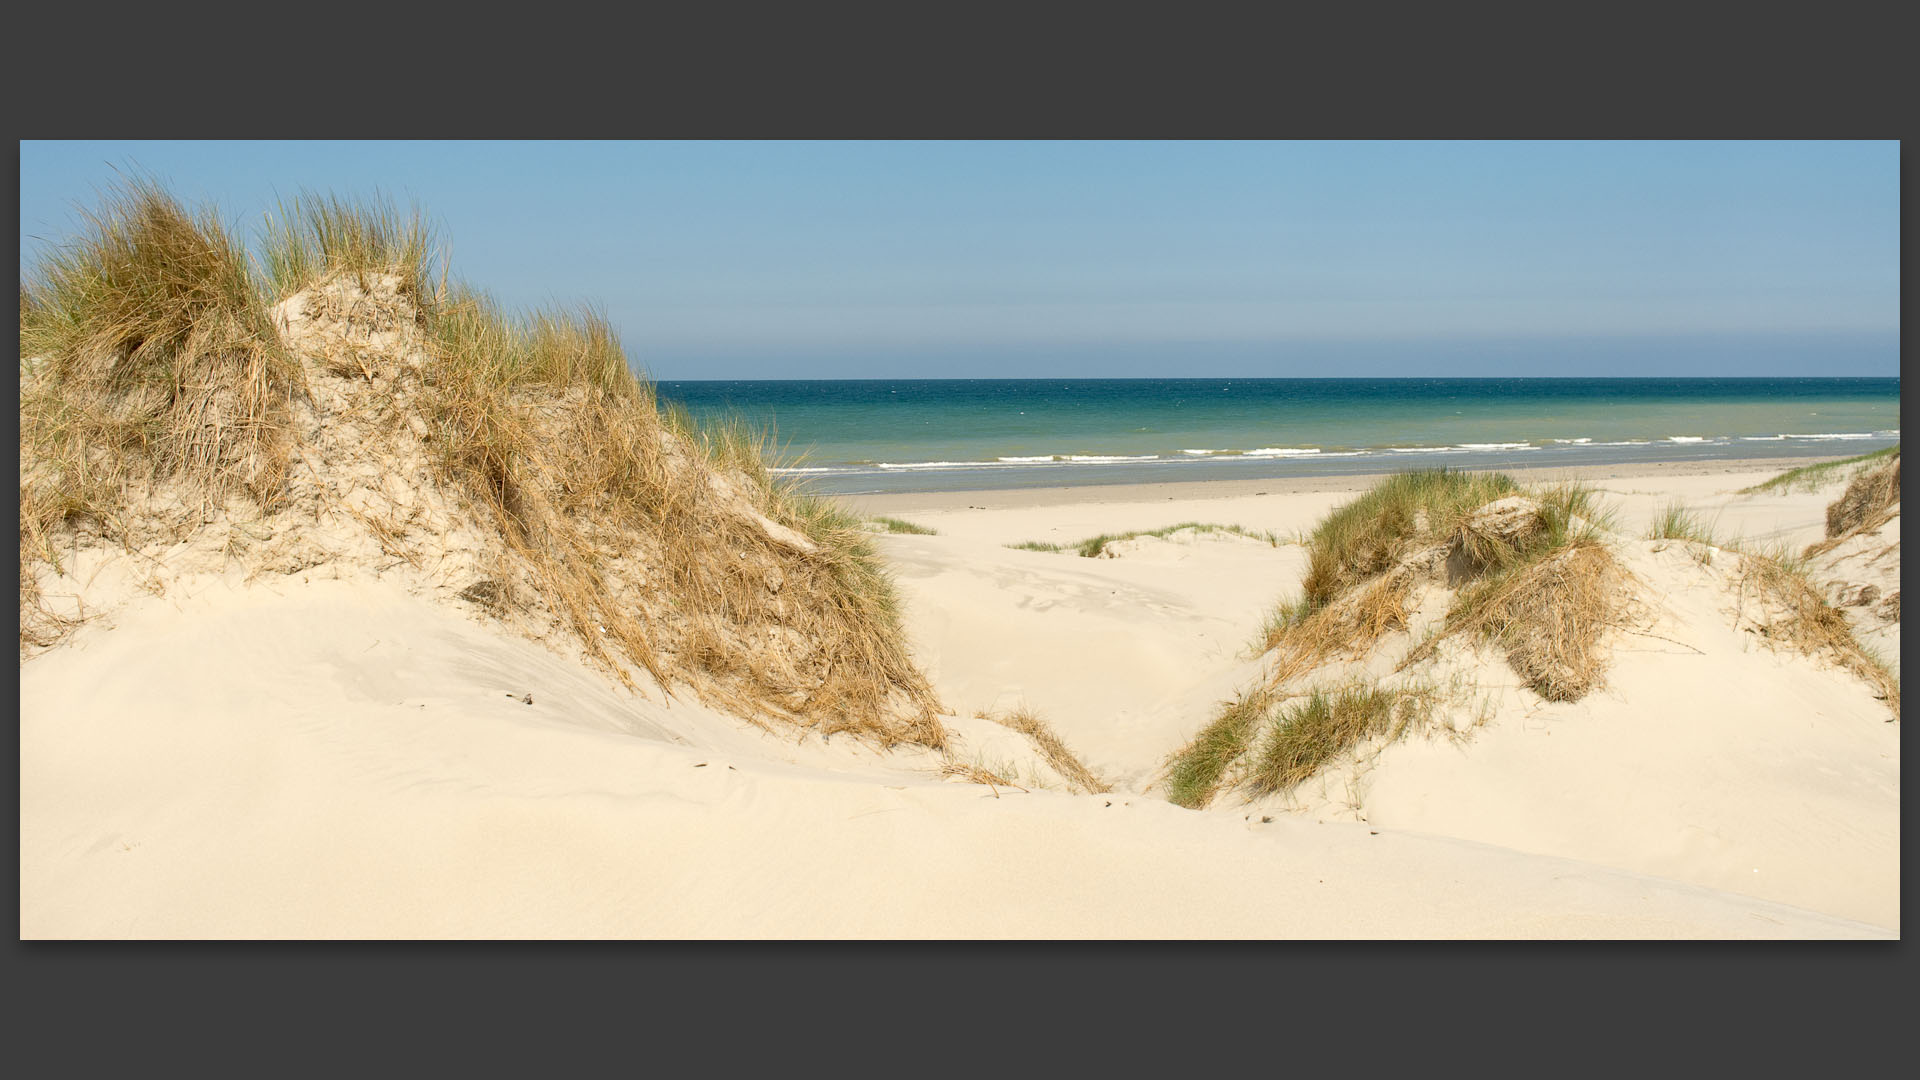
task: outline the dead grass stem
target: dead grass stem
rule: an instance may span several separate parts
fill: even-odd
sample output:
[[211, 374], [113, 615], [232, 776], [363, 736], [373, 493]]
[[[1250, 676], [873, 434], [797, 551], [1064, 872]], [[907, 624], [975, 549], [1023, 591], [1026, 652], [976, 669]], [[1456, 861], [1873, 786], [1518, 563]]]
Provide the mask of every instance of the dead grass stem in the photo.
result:
[[1040, 716], [1031, 709], [1024, 707], [1005, 712], [982, 714], [992, 721], [1031, 738], [1039, 748], [1050, 766], [1080, 792], [1091, 794], [1108, 792], [1111, 788], [1088, 768], [1083, 763]]
[[1759, 616], [1750, 619], [1755, 631], [1770, 644], [1783, 646], [1805, 655], [1824, 658], [1867, 682], [1878, 697], [1886, 701], [1896, 720], [1900, 717], [1900, 682], [1885, 661], [1861, 645], [1844, 613], [1830, 604], [1807, 578], [1804, 562], [1781, 557], [1781, 553], [1770, 554], [1743, 553], [1738, 577], [1743, 599], [1750, 594], [1758, 601]]
[[1000, 798], [999, 788], [1015, 789], [1027, 793], [1028, 789], [1003, 777], [981, 766], [968, 763], [947, 762], [941, 766], [941, 775], [945, 777], [958, 777], [973, 783], [989, 786], [994, 798]]

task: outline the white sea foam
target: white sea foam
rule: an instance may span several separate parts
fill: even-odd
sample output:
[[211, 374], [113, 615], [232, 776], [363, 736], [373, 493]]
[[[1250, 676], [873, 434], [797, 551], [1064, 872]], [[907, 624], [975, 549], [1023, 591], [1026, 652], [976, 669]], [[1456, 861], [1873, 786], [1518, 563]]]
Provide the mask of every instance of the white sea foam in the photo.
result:
[[877, 468], [903, 470], [949, 468], [992, 467], [999, 463], [983, 461], [937, 461], [929, 462], [890, 463], [886, 462], [877, 463]]
[[1273, 460], [1317, 460], [1386, 454], [1464, 454], [1537, 450], [1548, 444], [1584, 448], [1649, 446], [1653, 444], [1723, 446], [1736, 442], [1825, 441], [1850, 441], [1899, 438], [1898, 428], [1863, 432], [1792, 433], [1763, 436], [1721, 436], [1675, 435], [1659, 440], [1637, 439], [1598, 441], [1591, 437], [1553, 438], [1536, 443], [1517, 441], [1464, 443], [1446, 446], [1403, 446], [1331, 451], [1316, 447], [1267, 446], [1248, 450], [1185, 448], [1176, 455], [1140, 454], [1009, 455], [987, 460], [856, 463], [832, 466], [792, 466], [769, 469], [773, 474], [857, 474], [868, 471], [961, 470], [993, 470], [1062, 465], [1092, 466], [1209, 460], [1219, 462]]
[[1157, 455], [1126, 456], [1098, 455], [1054, 455], [1056, 456], [1006, 457], [990, 461], [879, 462], [875, 467], [885, 470], [915, 470], [968, 468], [985, 469], [1016, 468], [1020, 467], [1061, 463], [1086, 464], [1113, 464], [1154, 461], [1159, 459]]

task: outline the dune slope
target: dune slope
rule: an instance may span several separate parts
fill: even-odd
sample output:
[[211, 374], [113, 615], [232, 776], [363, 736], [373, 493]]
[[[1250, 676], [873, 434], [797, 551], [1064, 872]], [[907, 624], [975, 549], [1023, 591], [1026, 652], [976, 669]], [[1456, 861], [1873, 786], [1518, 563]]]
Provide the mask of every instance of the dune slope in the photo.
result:
[[325, 580], [247, 585], [230, 576], [197, 581], [93, 623], [22, 670], [22, 937], [1102, 937], [1113, 936], [1344, 937], [1883, 937], [1884, 929], [1765, 901], [1472, 843], [1289, 818], [1268, 824], [1178, 809], [1150, 796], [1004, 792], [939, 778], [934, 752], [882, 754], [846, 739], [790, 741], [698, 704], [637, 701], [591, 668], [388, 583]]

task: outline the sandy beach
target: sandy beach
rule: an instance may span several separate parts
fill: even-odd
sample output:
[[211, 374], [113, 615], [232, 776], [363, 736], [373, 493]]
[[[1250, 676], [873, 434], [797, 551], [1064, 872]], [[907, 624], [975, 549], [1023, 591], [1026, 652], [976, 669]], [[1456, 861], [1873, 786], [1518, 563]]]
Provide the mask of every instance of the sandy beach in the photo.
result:
[[[1667, 591], [1666, 634], [1621, 644], [1607, 690], [1574, 704], [1518, 703], [1460, 743], [1415, 738], [1378, 749], [1355, 784], [1321, 785], [1294, 798], [1177, 808], [1156, 787], [1166, 760], [1258, 666], [1249, 648], [1270, 608], [1299, 587], [1303, 549], [1230, 535], [1150, 543], [1115, 559], [1005, 547], [1199, 520], [1297, 534], [1369, 481], [911, 495], [851, 500], [861, 513], [900, 516], [938, 532], [876, 538], [901, 590], [914, 654], [947, 708], [958, 752], [1020, 786], [999, 789], [944, 775], [929, 751], [883, 753], [852, 740], [763, 731], [686, 696], [628, 692], [574, 658], [371, 574], [245, 582], [237, 571], [183, 577], [161, 597], [124, 587], [113, 610], [22, 668], [22, 937], [1883, 937], [1898, 934], [1899, 727], [1865, 689], [1812, 659], [1758, 649], [1720, 612], [1721, 596], [1698, 584]], [[1818, 538], [1831, 492], [1743, 497], [1737, 490], [1776, 474], [1766, 463], [1729, 463], [1685, 476], [1657, 466], [1587, 476], [1618, 509], [1623, 537], [1676, 497], [1725, 534], [1798, 545]], [[1036, 711], [1112, 790], [1073, 794], [1018, 735], [974, 715], [1022, 706]], [[1658, 587], [1665, 572], [1667, 552], [1633, 564]], [[1512, 677], [1490, 656], [1482, 670], [1518, 701]]]
[[[1073, 505], [1084, 503], [1144, 504], [1160, 501], [1202, 502], [1262, 495], [1347, 494], [1367, 489], [1387, 473], [1313, 477], [1287, 477], [1065, 487], [847, 495], [837, 497], [856, 511], [870, 514]], [[1769, 478], [1791, 468], [1842, 459], [1840, 454], [1826, 457], [1725, 459], [1708, 462], [1662, 462], [1560, 467], [1510, 468], [1499, 470], [1527, 483], [1592, 482], [1658, 478], [1740, 477], [1742, 487], [1754, 477]]]

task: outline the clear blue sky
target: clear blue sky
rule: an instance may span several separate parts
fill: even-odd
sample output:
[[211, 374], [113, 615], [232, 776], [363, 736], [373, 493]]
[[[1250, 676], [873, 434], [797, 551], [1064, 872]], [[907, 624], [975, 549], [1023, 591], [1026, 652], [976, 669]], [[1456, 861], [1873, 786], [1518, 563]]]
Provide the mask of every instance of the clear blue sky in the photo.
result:
[[590, 299], [609, 312], [636, 363], [657, 378], [1444, 375], [1887, 375], [1898, 374], [1898, 143], [345, 143], [22, 142], [21, 259], [75, 228], [73, 207], [128, 166], [154, 173], [188, 201], [212, 201], [229, 221], [250, 227], [280, 194], [307, 188], [347, 195], [382, 191], [421, 203], [448, 241], [455, 274], [513, 305]]

